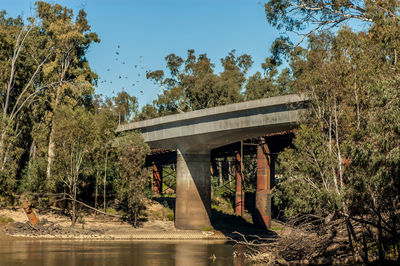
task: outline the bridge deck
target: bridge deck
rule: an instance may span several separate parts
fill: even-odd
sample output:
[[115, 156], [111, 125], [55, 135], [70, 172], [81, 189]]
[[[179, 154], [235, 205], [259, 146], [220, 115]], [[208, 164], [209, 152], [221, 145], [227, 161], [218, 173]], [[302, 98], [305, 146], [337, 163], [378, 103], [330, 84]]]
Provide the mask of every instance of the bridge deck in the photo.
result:
[[140, 130], [146, 142], [153, 148], [158, 148], [175, 149], [180, 148], [196, 150], [211, 149], [225, 145], [244, 139], [275, 132], [289, 130], [295, 127], [299, 119], [299, 112], [304, 109], [304, 105], [307, 100], [306, 98], [298, 95], [286, 95], [263, 99], [232, 104], [177, 114], [121, 125], [117, 128], [117, 132], [133, 130]]

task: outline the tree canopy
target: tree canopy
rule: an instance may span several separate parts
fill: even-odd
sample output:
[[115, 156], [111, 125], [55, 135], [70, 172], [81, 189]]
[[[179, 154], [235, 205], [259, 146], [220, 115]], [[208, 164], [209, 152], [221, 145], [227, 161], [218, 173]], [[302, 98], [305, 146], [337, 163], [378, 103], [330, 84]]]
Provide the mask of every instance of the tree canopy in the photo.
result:
[[[317, 27], [306, 33], [307, 47], [288, 45], [281, 45], [276, 54], [282, 53], [289, 58], [293, 82], [289, 84], [293, 92], [307, 95], [310, 100], [309, 112], [305, 115], [295, 136], [292, 147], [284, 151], [280, 156], [281, 168], [283, 175], [275, 192], [276, 203], [285, 210], [287, 217], [302, 214], [310, 214], [327, 219], [344, 219], [354, 254], [362, 258], [367, 264], [370, 258], [378, 257], [382, 261], [389, 258], [399, 246], [398, 230], [400, 198], [399, 173], [400, 159], [397, 146], [400, 139], [398, 115], [399, 96], [398, 91], [398, 74], [399, 68], [397, 51], [399, 43], [398, 2], [317, 2], [271, 1], [266, 4], [267, 18], [273, 25], [291, 30], [307, 29], [300, 22], [316, 23]], [[367, 30], [357, 31], [343, 25], [337, 32], [321, 30], [325, 26], [334, 26], [349, 19], [359, 19], [368, 23]], [[355, 232], [356, 226], [361, 226], [363, 230]]]

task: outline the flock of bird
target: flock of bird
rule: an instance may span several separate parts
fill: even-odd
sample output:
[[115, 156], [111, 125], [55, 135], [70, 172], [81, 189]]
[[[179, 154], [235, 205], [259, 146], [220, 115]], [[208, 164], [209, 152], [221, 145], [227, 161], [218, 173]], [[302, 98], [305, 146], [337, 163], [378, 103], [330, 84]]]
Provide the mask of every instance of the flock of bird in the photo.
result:
[[[136, 74], [137, 80], [132, 82], [131, 85], [132, 88], [139, 87], [140, 80], [141, 74], [139, 73], [145, 71], [143, 72], [149, 71], [142, 66], [141, 67], [143, 60], [142, 62], [143, 57], [141, 55], [139, 58], [139, 64], [135, 64], [133, 67], [136, 73], [138, 71], [140, 72]], [[109, 80], [103, 79], [100, 76], [98, 81], [102, 84], [113, 84], [113, 80]], [[120, 45], [117, 46], [117, 50], [115, 53], [115, 58], [114, 58], [116, 62], [119, 62], [120, 50]], [[123, 75], [121, 74], [116, 77], [120, 80], [126, 79], [124, 80], [127, 80], [131, 78], [127, 76], [129, 75]], [[138, 92], [143, 95], [144, 91], [143, 90], [139, 90]], [[112, 70], [108, 67], [105, 71], [109, 72]], [[126, 65], [126, 61], [122, 61], [122, 65]], [[124, 86], [123, 88], [122, 86], [122, 90], [125, 90]], [[115, 94], [114, 90], [112, 93]]]

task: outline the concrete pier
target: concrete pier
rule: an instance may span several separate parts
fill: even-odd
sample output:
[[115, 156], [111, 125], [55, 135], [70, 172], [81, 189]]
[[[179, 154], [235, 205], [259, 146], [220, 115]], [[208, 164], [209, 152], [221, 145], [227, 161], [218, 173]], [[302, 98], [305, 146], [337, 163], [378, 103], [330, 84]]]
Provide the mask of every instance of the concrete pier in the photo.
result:
[[210, 222], [211, 212], [211, 189], [210, 166], [210, 156], [209, 151], [206, 151], [194, 153], [188, 153], [178, 149], [177, 154], [176, 202], [175, 213], [175, 227], [179, 229], [195, 229], [202, 230], [212, 227]]

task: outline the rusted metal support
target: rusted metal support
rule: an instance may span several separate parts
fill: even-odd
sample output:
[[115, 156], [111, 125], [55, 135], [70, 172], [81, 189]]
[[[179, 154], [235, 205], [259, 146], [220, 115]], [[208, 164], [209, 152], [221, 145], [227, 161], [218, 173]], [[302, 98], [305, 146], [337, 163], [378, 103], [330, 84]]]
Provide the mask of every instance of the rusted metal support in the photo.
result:
[[31, 207], [29, 203], [28, 202], [24, 202], [23, 205], [24, 210], [26, 214], [30, 224], [33, 226], [37, 224], [39, 221]]
[[263, 228], [269, 228], [271, 225], [271, 189], [274, 184], [274, 163], [273, 158], [271, 154], [270, 148], [263, 138], [257, 149], [257, 179], [256, 202], [256, 216], [255, 223], [259, 226]]
[[153, 164], [153, 192], [160, 195], [161, 193], [162, 195], [162, 182], [163, 176], [162, 174], [163, 170], [162, 165], [154, 163]]
[[244, 182], [242, 167], [242, 159], [239, 152], [237, 152], [236, 155], [235, 165], [236, 175], [236, 180], [235, 201], [235, 213], [236, 215], [240, 215], [242, 216], [244, 212], [244, 199], [243, 180]]

